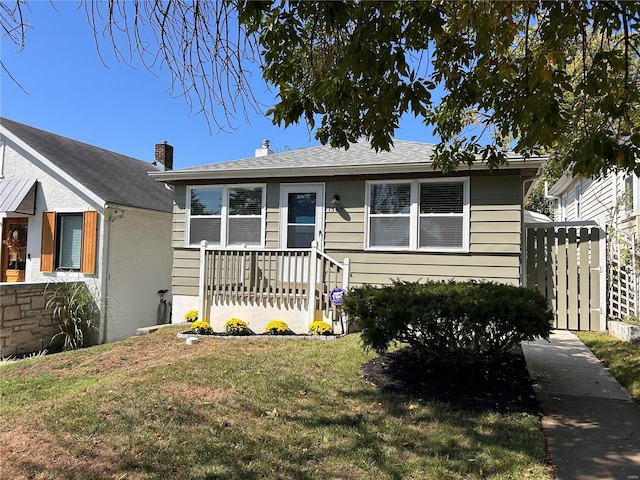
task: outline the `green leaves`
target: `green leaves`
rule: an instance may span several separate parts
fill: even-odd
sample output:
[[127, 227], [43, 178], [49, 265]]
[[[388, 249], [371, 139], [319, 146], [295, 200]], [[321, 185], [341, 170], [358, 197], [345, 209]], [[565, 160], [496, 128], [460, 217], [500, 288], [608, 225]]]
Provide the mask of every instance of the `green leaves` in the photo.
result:
[[[405, 2], [291, 2], [282, 1], [269, 4], [240, 3], [240, 20], [259, 35], [265, 79], [279, 89], [279, 101], [268, 113], [276, 124], [288, 125], [303, 120], [312, 128], [319, 122], [315, 137], [323, 143], [348, 148], [349, 143], [365, 137], [375, 149], [390, 150], [401, 117], [407, 113], [422, 117], [441, 139], [435, 166], [448, 172], [478, 159], [486, 160], [490, 169], [506, 163], [505, 150], [511, 149], [523, 155], [554, 149], [563, 153], [562, 166], [582, 175], [600, 175], [612, 170], [640, 171], [636, 164], [640, 151], [637, 134], [640, 118], [639, 34], [640, 4], [629, 2]], [[512, 145], [505, 145], [505, 139], [513, 139]]]

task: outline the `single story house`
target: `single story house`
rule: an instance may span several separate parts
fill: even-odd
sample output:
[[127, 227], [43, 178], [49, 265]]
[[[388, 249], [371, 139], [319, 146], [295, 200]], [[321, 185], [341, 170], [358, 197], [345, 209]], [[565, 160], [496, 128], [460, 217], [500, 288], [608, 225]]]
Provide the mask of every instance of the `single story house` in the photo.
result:
[[[38, 129], [1, 117], [0, 122], [0, 226], [2, 234], [2, 246], [0, 254], [0, 288], [13, 291], [16, 283], [46, 285], [53, 282], [84, 281], [92, 292], [101, 311], [100, 342], [119, 340], [136, 334], [136, 328], [155, 324], [160, 289], [170, 289], [172, 261], [171, 246], [172, 202], [174, 194], [166, 185], [153, 181], [148, 175], [149, 170], [159, 171], [156, 165]], [[170, 145], [162, 143], [156, 146], [157, 158], [171, 168], [173, 151]], [[7, 327], [3, 332], [3, 338], [16, 329]], [[12, 319], [15, 326], [22, 319]]]
[[353, 144], [346, 150], [323, 146], [273, 154], [265, 140], [255, 157], [150, 174], [155, 180], [172, 185], [175, 190], [173, 230], [173, 280], [174, 322], [179, 322], [186, 311], [196, 308], [219, 331], [232, 316], [247, 321], [254, 332], [261, 333], [269, 320], [284, 319], [295, 333], [306, 333], [310, 321], [321, 319], [332, 323], [337, 334], [350, 329], [338, 309], [342, 290], [365, 284], [389, 285], [393, 280], [482, 280], [523, 285], [523, 201], [546, 159], [511, 156], [508, 166], [490, 172], [482, 162], [445, 176], [432, 168], [433, 145], [397, 140], [391, 152], [374, 152], [366, 142]]

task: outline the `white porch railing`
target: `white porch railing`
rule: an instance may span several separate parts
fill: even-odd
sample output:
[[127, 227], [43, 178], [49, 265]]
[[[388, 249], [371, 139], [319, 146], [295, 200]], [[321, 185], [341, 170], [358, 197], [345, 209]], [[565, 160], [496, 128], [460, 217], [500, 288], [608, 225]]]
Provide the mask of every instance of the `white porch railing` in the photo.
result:
[[336, 318], [337, 312], [330, 299], [331, 289], [339, 287], [345, 290], [349, 287], [350, 266], [348, 257], [342, 263], [333, 259], [318, 249], [316, 241], [309, 249], [209, 249], [207, 243], [203, 240], [200, 250], [199, 311], [203, 313], [201, 318], [207, 320], [210, 306], [216, 304], [239, 304], [257, 306], [267, 306], [300, 311], [307, 315], [308, 324], [313, 321], [317, 311], [322, 312], [325, 318]]

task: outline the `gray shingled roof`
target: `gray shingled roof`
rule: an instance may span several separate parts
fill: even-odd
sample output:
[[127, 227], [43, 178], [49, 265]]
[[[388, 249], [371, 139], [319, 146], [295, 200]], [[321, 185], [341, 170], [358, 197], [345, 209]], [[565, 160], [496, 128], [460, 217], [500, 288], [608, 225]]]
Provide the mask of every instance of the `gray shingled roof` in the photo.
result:
[[393, 147], [389, 152], [373, 150], [368, 142], [364, 141], [352, 144], [348, 150], [326, 146], [311, 147], [287, 152], [272, 154], [260, 157], [254, 157], [231, 161], [186, 168], [178, 171], [213, 171], [236, 170], [255, 170], [289, 168], [310, 168], [327, 167], [332, 165], [346, 167], [363, 167], [377, 165], [385, 165], [414, 163], [431, 163], [431, 159], [434, 153], [435, 146], [430, 144], [396, 140]]
[[38, 129], [1, 117], [0, 123], [12, 133], [107, 203], [159, 211], [171, 212], [174, 193], [166, 188], [164, 184], [155, 181], [149, 177], [148, 172], [156, 170], [152, 164]]
[[[158, 172], [151, 174], [157, 181], [178, 182], [230, 178], [243, 179], [328, 176], [363, 174], [389, 174], [402, 172], [433, 172], [432, 161], [436, 145], [410, 141], [394, 140], [394, 145], [390, 151], [375, 151], [365, 140], [350, 145], [348, 150], [333, 148], [327, 145], [224, 162], [190, 167], [166, 172]], [[524, 162], [522, 156], [508, 153], [511, 168], [521, 168], [525, 166], [535, 168], [539, 167], [541, 158], [535, 157]], [[484, 163], [479, 161], [472, 169], [486, 169]]]

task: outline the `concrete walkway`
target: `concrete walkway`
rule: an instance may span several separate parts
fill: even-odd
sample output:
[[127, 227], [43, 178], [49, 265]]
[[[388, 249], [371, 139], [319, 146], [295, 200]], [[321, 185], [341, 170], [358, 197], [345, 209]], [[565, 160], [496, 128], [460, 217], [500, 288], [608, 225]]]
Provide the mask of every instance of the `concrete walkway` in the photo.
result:
[[523, 342], [522, 346], [537, 398], [543, 410], [542, 426], [547, 440], [550, 458], [559, 480], [605, 479], [618, 480], [640, 480], [640, 409], [604, 366], [573, 333], [566, 331], [554, 331], [549, 341]]

